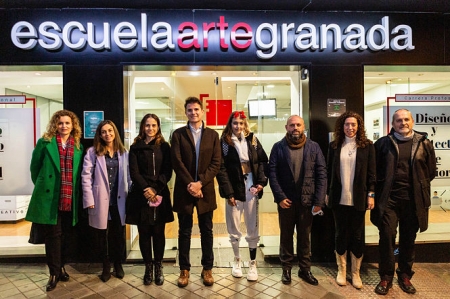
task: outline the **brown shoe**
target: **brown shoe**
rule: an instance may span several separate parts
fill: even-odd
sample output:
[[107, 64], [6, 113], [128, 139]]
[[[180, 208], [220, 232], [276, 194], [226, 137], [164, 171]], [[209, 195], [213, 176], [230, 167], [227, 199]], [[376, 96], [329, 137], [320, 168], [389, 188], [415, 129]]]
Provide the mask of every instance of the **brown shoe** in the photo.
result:
[[186, 287], [188, 285], [189, 279], [189, 270], [181, 270], [180, 273], [180, 275], [178, 279], [178, 286], [181, 287]]
[[212, 270], [209, 270], [203, 269], [201, 273], [201, 276], [203, 280], [204, 285], [207, 286], [212, 286], [214, 284], [214, 280], [212, 274]]

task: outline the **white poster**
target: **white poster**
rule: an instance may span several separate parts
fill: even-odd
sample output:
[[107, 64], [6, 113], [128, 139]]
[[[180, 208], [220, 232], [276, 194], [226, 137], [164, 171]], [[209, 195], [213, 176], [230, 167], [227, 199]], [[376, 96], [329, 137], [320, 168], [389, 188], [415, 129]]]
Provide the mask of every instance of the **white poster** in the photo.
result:
[[[31, 180], [30, 171], [29, 167], [34, 146], [34, 139], [35, 125], [39, 126], [39, 120], [36, 125], [33, 122], [33, 108], [0, 108], [0, 196], [19, 195], [31, 195], [34, 186]], [[36, 127], [36, 131], [40, 133], [40, 129]], [[35, 115], [39, 115], [39, 110], [37, 110]]]
[[[392, 123], [392, 116], [397, 109], [405, 108], [411, 111], [414, 121], [414, 130], [428, 133], [428, 138], [432, 143], [434, 147], [436, 156], [437, 168], [436, 176], [431, 185], [431, 195], [432, 209], [439, 209], [439, 205], [446, 209], [450, 209], [450, 121], [450, 106], [390, 106], [388, 119], [384, 122], [389, 125], [389, 131]], [[386, 116], [386, 108], [385, 113]]]

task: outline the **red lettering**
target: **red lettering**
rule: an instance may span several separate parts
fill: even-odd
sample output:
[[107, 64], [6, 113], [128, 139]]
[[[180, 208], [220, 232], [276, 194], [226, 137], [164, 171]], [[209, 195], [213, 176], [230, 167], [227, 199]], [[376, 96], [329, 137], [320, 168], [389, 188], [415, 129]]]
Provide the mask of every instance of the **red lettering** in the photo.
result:
[[[178, 43], [179, 48], [182, 49], [187, 50], [192, 48], [199, 49], [200, 49], [200, 45], [198, 42], [198, 28], [196, 24], [191, 22], [185, 22], [181, 23], [178, 29], [179, 30]], [[190, 30], [190, 32], [183, 32], [186, 30]], [[186, 41], [190, 41], [191, 42], [186, 43]]]
[[215, 28], [215, 23], [213, 22], [208, 24], [207, 23], [203, 23], [203, 47], [204, 49], [208, 49], [208, 40], [209, 36], [208, 35], [209, 31], [210, 31]]
[[[247, 49], [251, 44], [252, 35], [253, 35], [251, 26], [248, 24], [243, 22], [239, 22], [232, 27], [230, 39], [231, 39], [232, 46], [240, 50]], [[246, 40], [246, 42], [241, 44], [239, 41], [244, 41], [242, 40]], [[243, 32], [237, 32], [239, 31], [245, 31]]]
[[220, 16], [219, 21], [220, 19], [219, 23], [216, 24], [217, 28], [219, 28], [220, 38], [220, 47], [223, 49], [228, 49], [228, 45], [225, 42], [225, 31], [228, 27], [228, 23], [225, 23], [224, 19], [226, 18], [224, 16]]

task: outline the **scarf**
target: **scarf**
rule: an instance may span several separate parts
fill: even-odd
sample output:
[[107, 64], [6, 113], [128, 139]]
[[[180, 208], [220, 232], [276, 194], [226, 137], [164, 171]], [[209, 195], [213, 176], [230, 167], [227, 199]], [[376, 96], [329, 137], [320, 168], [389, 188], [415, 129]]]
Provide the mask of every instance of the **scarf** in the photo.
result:
[[73, 187], [72, 183], [73, 173], [73, 167], [74, 145], [74, 139], [70, 135], [64, 147], [63, 146], [60, 135], [58, 133], [56, 136], [60, 160], [61, 178], [60, 196], [59, 205], [59, 211], [71, 211], [72, 205], [72, 195]]
[[292, 141], [289, 136], [289, 133], [287, 132], [285, 137], [289, 147], [293, 149], [298, 149], [302, 147], [303, 147], [306, 142], [306, 138], [305, 134], [301, 134], [300, 139], [295, 141]]
[[240, 138], [237, 137], [233, 134], [232, 133], [231, 140], [233, 141], [234, 145], [235, 148], [239, 156], [241, 162], [248, 162], [249, 160], [248, 152], [247, 141], [245, 138], [243, 133], [241, 131], [241, 135]]
[[412, 132], [412, 134], [408, 136], [404, 136], [396, 132], [394, 132], [394, 134], [395, 138], [401, 141], [408, 141], [412, 139], [414, 135], [414, 132]]

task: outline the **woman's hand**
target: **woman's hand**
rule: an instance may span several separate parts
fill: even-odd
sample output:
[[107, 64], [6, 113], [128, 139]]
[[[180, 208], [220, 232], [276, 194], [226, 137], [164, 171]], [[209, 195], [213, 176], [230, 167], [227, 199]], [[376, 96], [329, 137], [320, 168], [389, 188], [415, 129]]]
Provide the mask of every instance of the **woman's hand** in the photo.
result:
[[368, 197], [367, 200], [367, 208], [368, 210], [372, 210], [375, 206], [374, 199], [373, 197]]
[[234, 197], [232, 197], [227, 200], [228, 205], [232, 206], [236, 206], [236, 199], [235, 201]]

